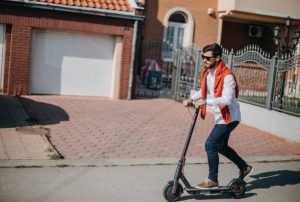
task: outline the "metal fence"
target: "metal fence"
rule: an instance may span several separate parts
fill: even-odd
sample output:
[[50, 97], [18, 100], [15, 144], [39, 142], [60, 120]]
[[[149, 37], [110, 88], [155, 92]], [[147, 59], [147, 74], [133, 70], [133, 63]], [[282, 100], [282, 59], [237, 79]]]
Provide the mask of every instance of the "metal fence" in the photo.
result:
[[276, 74], [275, 90], [273, 102], [273, 108], [276, 110], [282, 111], [290, 113], [297, 115], [300, 115], [300, 55], [298, 54], [291, 57], [283, 57], [280, 59], [278, 59], [277, 76]]
[[202, 61], [201, 54], [196, 48], [195, 46], [191, 46], [191, 47], [183, 49], [177, 50], [175, 55], [176, 55], [174, 63], [174, 67], [173, 76], [174, 79], [172, 85], [173, 94], [176, 99], [184, 99], [188, 97], [190, 97], [190, 93], [192, 89], [199, 89], [200, 87], [199, 79], [201, 74], [201, 69], [202, 71], [201, 65]]
[[[292, 55], [284, 55], [279, 58], [276, 56], [271, 57], [270, 53], [265, 52], [259, 47], [255, 45], [247, 45], [244, 49], [235, 51], [231, 50], [223, 49], [223, 53], [222, 60], [232, 69], [236, 76], [240, 88], [239, 101], [245, 102], [264, 107], [270, 110], [272, 109], [298, 116], [300, 116], [300, 54]], [[174, 63], [174, 68], [176, 71], [173, 70], [172, 91], [173, 97], [177, 99], [184, 99], [190, 96], [191, 90], [199, 90], [199, 80], [202, 70], [202, 64], [201, 51], [198, 51], [194, 46], [192, 47], [176, 51]]]
[[269, 74], [272, 61], [269, 54], [263, 51], [260, 47], [252, 45], [248, 45], [244, 49], [236, 51], [235, 55], [232, 49], [229, 53], [228, 49], [224, 51], [224, 56], [229, 58], [227, 65], [232, 69], [235, 74], [238, 81], [240, 91], [239, 94], [239, 100], [242, 101], [247, 102], [261, 106], [267, 106], [267, 100], [269, 80]]
[[139, 68], [139, 72], [140, 71], [136, 77], [135, 98], [161, 98], [172, 97], [171, 88], [173, 79], [172, 79], [174, 68], [173, 61], [175, 52], [169, 44], [164, 42], [160, 40], [150, 40], [143, 46], [142, 57], [142, 67]]
[[[241, 50], [228, 50], [223, 47], [223, 53], [222, 60], [232, 69], [236, 76], [240, 90], [238, 100], [266, 108], [270, 110], [276, 110], [295, 115], [300, 117], [300, 57], [299, 53], [294, 55], [284, 55], [279, 58], [264, 51], [257, 45], [249, 45]], [[194, 45], [184, 49], [173, 50], [170, 45], [161, 41], [154, 40], [148, 42], [143, 48], [143, 59], [144, 63], [140, 73], [136, 79], [136, 97], [146, 97], [150, 98], [171, 97], [181, 100], [190, 97], [191, 90], [199, 90], [200, 86], [199, 81], [203, 67], [202, 54]]]

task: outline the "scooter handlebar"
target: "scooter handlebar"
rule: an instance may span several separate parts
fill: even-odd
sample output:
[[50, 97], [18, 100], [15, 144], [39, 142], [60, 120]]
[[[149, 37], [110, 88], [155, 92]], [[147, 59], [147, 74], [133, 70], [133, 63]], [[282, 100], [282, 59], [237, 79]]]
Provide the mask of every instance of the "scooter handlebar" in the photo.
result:
[[198, 107], [196, 107], [196, 105], [194, 103], [190, 102], [189, 102], [187, 106], [188, 107], [195, 108], [196, 110], [196, 108], [200, 109], [202, 107], [198, 105]]

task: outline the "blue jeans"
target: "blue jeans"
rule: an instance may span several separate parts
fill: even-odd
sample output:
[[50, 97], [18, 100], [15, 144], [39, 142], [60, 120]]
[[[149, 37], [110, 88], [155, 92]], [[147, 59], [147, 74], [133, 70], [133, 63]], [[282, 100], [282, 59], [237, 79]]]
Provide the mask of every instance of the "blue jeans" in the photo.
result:
[[225, 124], [216, 124], [210, 134], [205, 143], [205, 149], [207, 153], [209, 169], [209, 174], [208, 178], [216, 182], [218, 181], [218, 172], [219, 158], [218, 153], [220, 153], [236, 164], [241, 171], [247, 165], [245, 161], [230, 147], [228, 146], [228, 142], [230, 134], [236, 127], [239, 123], [238, 121], [235, 121], [227, 125]]

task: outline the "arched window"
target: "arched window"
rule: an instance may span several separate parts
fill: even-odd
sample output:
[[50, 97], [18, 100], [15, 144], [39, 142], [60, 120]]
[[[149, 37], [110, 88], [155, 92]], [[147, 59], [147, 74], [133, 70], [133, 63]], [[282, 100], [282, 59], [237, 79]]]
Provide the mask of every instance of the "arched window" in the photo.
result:
[[174, 13], [169, 17], [169, 18], [166, 37], [165, 40], [165, 42], [171, 46], [168, 46], [168, 50], [180, 48], [184, 47], [183, 46], [184, 30], [186, 26], [186, 17], [184, 13], [179, 11]]
[[166, 13], [164, 20], [164, 40], [163, 38], [164, 43], [163, 54], [162, 54], [164, 61], [173, 61], [173, 54], [174, 54], [173, 50], [190, 46], [192, 44], [194, 24], [193, 18], [191, 14], [187, 9], [179, 7], [175, 7], [177, 8], [173, 8]]

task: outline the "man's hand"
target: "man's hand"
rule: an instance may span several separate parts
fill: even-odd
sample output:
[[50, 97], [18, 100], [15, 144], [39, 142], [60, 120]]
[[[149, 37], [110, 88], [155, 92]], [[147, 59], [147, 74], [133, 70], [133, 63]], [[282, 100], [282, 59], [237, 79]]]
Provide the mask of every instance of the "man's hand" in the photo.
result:
[[186, 107], [191, 103], [193, 102], [193, 99], [189, 98], [183, 101], [184, 108], [185, 107]]
[[200, 108], [202, 105], [206, 104], [206, 100], [201, 99], [194, 104], [195, 106], [195, 108]]

